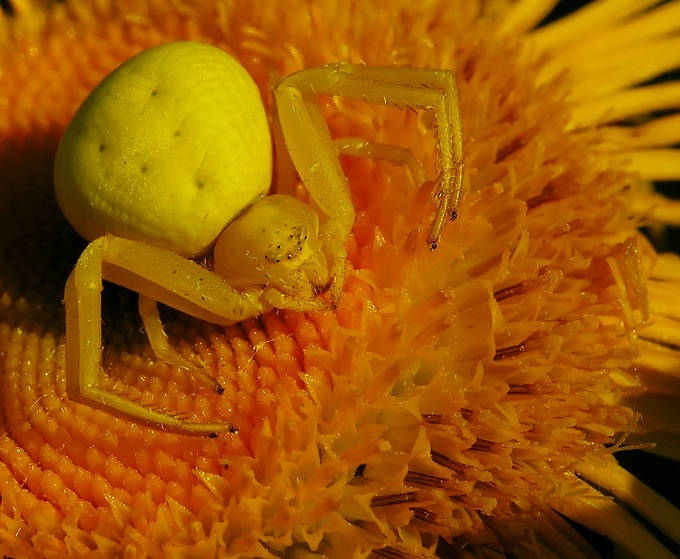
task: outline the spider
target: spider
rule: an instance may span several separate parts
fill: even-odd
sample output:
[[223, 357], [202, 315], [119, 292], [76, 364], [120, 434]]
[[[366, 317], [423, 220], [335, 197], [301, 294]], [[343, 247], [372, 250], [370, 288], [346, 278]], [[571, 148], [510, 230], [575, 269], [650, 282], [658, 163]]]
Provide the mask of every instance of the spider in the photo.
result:
[[[158, 301], [199, 319], [226, 326], [273, 309], [321, 311], [336, 307], [342, 296], [346, 261], [345, 245], [354, 225], [355, 213], [348, 184], [337, 153], [385, 159], [408, 165], [421, 183], [422, 171], [409, 149], [356, 139], [332, 139], [316, 95], [343, 96], [433, 112], [439, 153], [435, 216], [427, 241], [435, 249], [446, 220], [455, 218], [462, 188], [463, 156], [461, 121], [454, 75], [445, 70], [404, 67], [374, 67], [341, 62], [302, 70], [283, 79], [275, 89], [272, 135], [260, 93], [250, 75], [234, 58], [216, 47], [194, 42], [176, 42], [156, 46], [133, 57], [108, 75], [81, 104], [59, 143], [54, 168], [55, 191], [61, 210], [76, 231], [89, 242], [77, 262], [65, 286], [67, 394], [71, 399], [153, 427], [185, 434], [212, 435], [235, 428], [229, 423], [196, 423], [135, 402], [97, 386], [102, 363], [101, 293], [104, 279], [139, 293], [139, 311], [152, 348], [157, 358], [191, 370], [197, 368], [171, 347], [157, 311]], [[282, 191], [295, 192], [296, 173], [312, 199], [308, 204]], [[269, 195], [273, 174], [272, 142], [276, 150], [278, 192]], [[213, 271], [194, 261], [212, 253]], [[215, 391], [222, 392], [217, 381], [203, 373]]]

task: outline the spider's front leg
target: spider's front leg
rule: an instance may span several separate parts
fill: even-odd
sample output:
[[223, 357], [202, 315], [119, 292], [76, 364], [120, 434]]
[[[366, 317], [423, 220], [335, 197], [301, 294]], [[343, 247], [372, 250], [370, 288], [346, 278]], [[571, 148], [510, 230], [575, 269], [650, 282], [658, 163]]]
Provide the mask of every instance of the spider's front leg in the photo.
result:
[[[320, 67], [305, 69], [286, 78], [276, 89], [276, 107], [282, 133], [274, 136], [283, 136], [290, 159], [313, 199], [330, 221], [336, 222], [337, 241], [344, 244], [350, 233], [355, 215], [347, 182], [338, 159], [338, 155], [317, 99], [318, 94], [350, 97], [371, 102], [433, 111], [437, 144], [439, 173], [435, 198], [437, 209], [427, 241], [433, 250], [440, 241], [444, 225], [447, 220], [456, 218], [462, 192], [464, 158], [462, 124], [455, 79], [452, 73], [446, 70], [405, 67], [374, 67], [343, 63], [335, 63]], [[402, 159], [402, 154], [395, 152], [385, 158]], [[380, 153], [389, 154], [388, 146]], [[277, 155], [283, 151], [277, 145]]]
[[[97, 383], [102, 366], [101, 295], [104, 279], [135, 291], [145, 298], [142, 304], [143, 317], [151, 300], [161, 302], [199, 319], [222, 325], [232, 324], [249, 317], [260, 315], [269, 308], [261, 300], [261, 290], [237, 292], [223, 279], [201, 266], [178, 255], [153, 246], [109, 235], [94, 240], [83, 252], [67, 282], [65, 293], [66, 325], [66, 386], [68, 395], [75, 400], [154, 427], [185, 434], [208, 435], [234, 429], [230, 423], [194, 423], [157, 410], [151, 409], [100, 388]], [[149, 325], [147, 312], [145, 324]]]

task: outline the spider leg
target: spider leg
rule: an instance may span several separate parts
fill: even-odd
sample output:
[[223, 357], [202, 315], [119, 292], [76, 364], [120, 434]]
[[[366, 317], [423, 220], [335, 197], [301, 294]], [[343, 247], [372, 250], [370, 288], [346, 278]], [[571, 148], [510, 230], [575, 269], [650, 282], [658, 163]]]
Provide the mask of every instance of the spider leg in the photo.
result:
[[150, 345], [156, 357], [181, 369], [185, 369], [193, 376], [202, 382], [208, 387], [219, 394], [224, 392], [222, 385], [213, 377], [184, 357], [175, 349], [171, 345], [162, 323], [158, 309], [158, 305], [155, 300], [140, 294], [138, 305], [139, 310]]
[[272, 103], [272, 118], [271, 131], [274, 145], [275, 167], [275, 177], [274, 181], [276, 193], [289, 195], [295, 197], [297, 192], [298, 178], [297, 172], [295, 166], [287, 149], [281, 124], [278, 114], [277, 103]]
[[318, 298], [310, 301], [301, 300], [295, 297], [285, 293], [275, 288], [266, 288], [263, 293], [263, 299], [267, 301], [271, 306], [277, 309], [286, 309], [301, 312], [322, 312], [332, 310], [332, 305], [331, 305]]
[[164, 303], [200, 319], [220, 324], [229, 324], [264, 313], [268, 308], [260, 300], [261, 292], [236, 292], [221, 278], [199, 265], [170, 252], [133, 241], [108, 235], [94, 240], [83, 252], [67, 282], [65, 293], [66, 325], [66, 387], [68, 395], [73, 399], [127, 418], [166, 430], [193, 435], [209, 435], [235, 429], [230, 423], [195, 423], [146, 407], [100, 388], [98, 378], [102, 365], [101, 295], [104, 279], [138, 292], [147, 298]]
[[461, 117], [455, 80], [451, 71], [408, 67], [375, 67], [341, 62], [303, 70], [287, 77], [275, 91], [278, 114], [288, 151], [300, 177], [321, 209], [333, 220], [338, 221], [340, 234], [346, 239], [353, 224], [354, 214], [348, 187], [337, 158], [329, 131], [316, 98], [320, 94], [351, 97], [371, 102], [432, 111], [434, 115], [438, 154], [439, 173], [435, 198], [437, 210], [428, 238], [431, 247], [436, 249], [446, 220], [455, 219], [462, 192], [464, 155]]
[[414, 183], [419, 186], [425, 182], [425, 172], [422, 164], [414, 157], [413, 153], [410, 149], [399, 146], [372, 141], [359, 138], [349, 137], [345, 137], [332, 140], [339, 153], [356, 157], [384, 160], [392, 163], [396, 165], [402, 165], [406, 166]]

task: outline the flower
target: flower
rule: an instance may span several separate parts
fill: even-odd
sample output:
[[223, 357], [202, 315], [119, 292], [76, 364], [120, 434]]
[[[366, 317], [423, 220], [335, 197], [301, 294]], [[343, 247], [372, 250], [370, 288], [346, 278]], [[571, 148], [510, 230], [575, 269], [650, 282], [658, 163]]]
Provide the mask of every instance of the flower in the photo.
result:
[[[679, 205], [652, 191], [650, 181], [680, 179], [678, 115], [649, 116], [678, 109], [680, 82], [652, 84], [647, 81], [680, 65], [680, 2], [598, 0], [571, 16], [537, 28], [556, 2], [357, 0], [87, 1], [14, 0], [0, 27], [0, 346], [3, 412], [0, 440], [0, 551], [11, 557], [498, 557], [595, 557], [595, 551], [565, 518], [600, 533], [638, 558], [674, 556], [628, 510], [629, 506], [679, 544], [680, 512], [617, 465], [614, 452], [655, 440], [664, 454], [678, 456], [671, 434], [680, 430], [670, 413], [653, 413], [660, 399], [678, 396], [680, 259], [656, 251], [637, 229], [680, 222]], [[58, 139], [81, 100], [115, 65], [152, 44], [179, 39], [206, 41], [235, 54], [256, 80], [268, 104], [271, 79], [333, 60], [452, 69], [458, 80], [465, 136], [466, 190], [457, 221], [448, 225], [436, 252], [421, 242], [433, 213], [429, 185], [417, 188], [404, 168], [377, 161], [342, 158], [359, 215], [348, 248], [350, 273], [340, 309], [326, 314], [275, 312], [223, 329], [168, 311], [165, 316], [172, 342], [189, 358], [202, 361], [227, 389], [220, 397], [150, 355], [130, 293], [107, 286], [105, 297], [105, 386], [146, 402], [200, 420], [230, 418], [240, 431], [210, 440], [160, 432], [72, 402], [65, 396], [62, 293], [66, 277], [84, 246], [62, 217], [52, 194], [51, 167]], [[435, 146], [426, 116], [337, 98], [321, 100], [333, 135], [366, 137], [409, 147], [432, 175]]]

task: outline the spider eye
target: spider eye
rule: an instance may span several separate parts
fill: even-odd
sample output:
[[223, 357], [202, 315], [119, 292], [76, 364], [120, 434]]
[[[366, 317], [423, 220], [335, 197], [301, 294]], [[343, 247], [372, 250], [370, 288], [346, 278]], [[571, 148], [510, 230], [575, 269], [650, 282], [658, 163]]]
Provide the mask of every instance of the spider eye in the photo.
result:
[[264, 227], [262, 231], [264, 237], [272, 237], [277, 244], [274, 246], [270, 246], [268, 251], [264, 252], [264, 258], [267, 262], [274, 263], [279, 263], [283, 260], [292, 261], [302, 255], [307, 239], [307, 228], [304, 224], [290, 225], [285, 224], [281, 229], [276, 228], [273, 234]]

